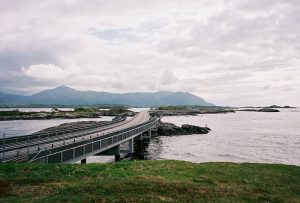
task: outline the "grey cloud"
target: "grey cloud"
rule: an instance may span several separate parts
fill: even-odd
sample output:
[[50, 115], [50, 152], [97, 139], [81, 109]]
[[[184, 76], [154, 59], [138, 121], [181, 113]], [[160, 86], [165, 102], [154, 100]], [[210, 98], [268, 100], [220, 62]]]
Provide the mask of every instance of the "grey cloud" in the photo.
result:
[[162, 75], [161, 75], [159, 80], [160, 84], [164, 85], [168, 85], [176, 83], [178, 79], [176, 77], [174, 73], [170, 71], [164, 71]]
[[17, 50], [13, 51], [7, 50], [0, 52], [0, 66], [1, 70], [20, 70], [21, 66], [25, 67], [29, 66], [33, 64], [42, 64], [57, 63], [56, 56], [55, 56], [50, 52], [46, 50], [40, 50], [32, 51], [30, 49], [26, 50]]
[[[45, 88], [63, 84], [82, 89], [118, 92], [172, 90], [190, 91], [218, 104], [230, 105], [235, 103], [261, 102], [266, 103], [272, 99], [272, 95], [285, 95], [286, 101], [292, 105], [300, 101], [298, 82], [295, 75], [299, 75], [300, 37], [300, 5], [298, 0], [236, 0], [228, 1], [222, 0], [190, 1], [176, 0], [158, 1], [160, 0], [146, 1], [140, 0], [118, 1], [92, 0], [88, 2], [81, 0], [46, 1], [30, 0], [25, 2], [20, 0], [0, 1], [0, 79], [1, 91], [32, 93]], [[26, 75], [22, 68], [27, 68], [33, 65], [42, 67], [46, 65], [60, 66], [66, 76], [64, 81], [44, 78], [36, 69], [35, 75]], [[284, 99], [274, 96], [274, 101], [284, 102]]]

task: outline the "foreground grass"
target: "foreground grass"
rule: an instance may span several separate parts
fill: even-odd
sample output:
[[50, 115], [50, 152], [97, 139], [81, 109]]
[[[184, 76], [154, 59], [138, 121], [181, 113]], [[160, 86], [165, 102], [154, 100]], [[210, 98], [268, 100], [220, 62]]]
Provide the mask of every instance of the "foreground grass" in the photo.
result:
[[199, 164], [177, 161], [123, 161], [118, 163], [100, 164], [74, 165], [62, 165], [20, 164], [0, 164], [0, 202], [174, 202], [271, 202], [300, 202], [300, 167], [283, 165], [255, 164], [211, 163]]

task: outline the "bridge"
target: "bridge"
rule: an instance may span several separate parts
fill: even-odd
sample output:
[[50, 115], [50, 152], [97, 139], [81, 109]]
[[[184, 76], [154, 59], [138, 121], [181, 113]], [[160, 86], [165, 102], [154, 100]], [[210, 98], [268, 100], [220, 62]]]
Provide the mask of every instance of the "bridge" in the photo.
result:
[[134, 143], [137, 143], [146, 137], [151, 137], [151, 130], [157, 127], [159, 120], [157, 117], [150, 117], [148, 111], [143, 111], [131, 118], [117, 120], [107, 123], [81, 127], [72, 127], [62, 131], [57, 130], [53, 132], [41, 132], [30, 135], [6, 138], [0, 139], [0, 162], [9, 162], [28, 163], [32, 162], [47, 163], [74, 163], [80, 161], [82, 163], [86, 163], [86, 158], [90, 156], [99, 155], [115, 155], [115, 159], [119, 161], [121, 151], [120, 146], [121, 144], [128, 143], [129, 148], [124, 152], [131, 155], [134, 151]]

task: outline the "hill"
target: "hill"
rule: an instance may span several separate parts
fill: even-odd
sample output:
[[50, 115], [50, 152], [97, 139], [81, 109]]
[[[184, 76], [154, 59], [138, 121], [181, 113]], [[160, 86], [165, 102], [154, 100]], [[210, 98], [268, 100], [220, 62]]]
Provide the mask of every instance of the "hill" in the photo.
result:
[[120, 94], [104, 92], [88, 91], [82, 91], [76, 90], [66, 86], [60, 86], [53, 89], [46, 90], [30, 96], [17, 95], [4, 93], [0, 93], [0, 105], [31, 105], [35, 104], [50, 105], [62, 105], [66, 106], [83, 105], [96, 105], [107, 104], [124, 105], [141, 107], [152, 106], [180, 105], [214, 106], [214, 104], [208, 103], [203, 99], [195, 95], [191, 94], [187, 92], [174, 92], [162, 91], [151, 93], [140, 92], [136, 93], [126, 93]]

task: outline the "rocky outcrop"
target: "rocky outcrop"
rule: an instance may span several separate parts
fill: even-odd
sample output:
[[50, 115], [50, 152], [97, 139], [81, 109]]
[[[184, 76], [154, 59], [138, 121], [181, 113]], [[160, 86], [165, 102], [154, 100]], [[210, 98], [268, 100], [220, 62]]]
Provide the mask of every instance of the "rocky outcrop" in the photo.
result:
[[280, 111], [276, 109], [266, 108], [262, 108], [260, 109], [256, 110], [258, 109], [239, 109], [235, 111], [242, 111], [257, 112], [280, 112]]
[[43, 120], [50, 119], [68, 119], [89, 118], [99, 118], [102, 116], [123, 116], [130, 117], [135, 115], [137, 113], [127, 110], [128, 109], [117, 108], [113, 108], [109, 110], [100, 110], [96, 108], [77, 108], [76, 107], [74, 111], [58, 111], [60, 110], [54, 108], [51, 112], [22, 112], [17, 110], [7, 111], [0, 111], [0, 121], [9, 120], [40, 120], [45, 119]]
[[158, 135], [165, 136], [181, 135], [200, 134], [208, 134], [211, 129], [207, 127], [202, 127], [191, 125], [185, 124], [180, 127], [175, 125], [171, 123], [163, 123], [161, 122], [157, 130]]
[[211, 108], [196, 109], [178, 110], [153, 110], [149, 111], [150, 115], [155, 116], [161, 116], [159, 117], [166, 116], [184, 116], [189, 115], [196, 116], [200, 114], [219, 114], [234, 113], [236, 112], [232, 109], [211, 107]]
[[261, 108], [263, 109], [259, 109], [258, 112], [281, 112], [279, 110], [270, 108]]

